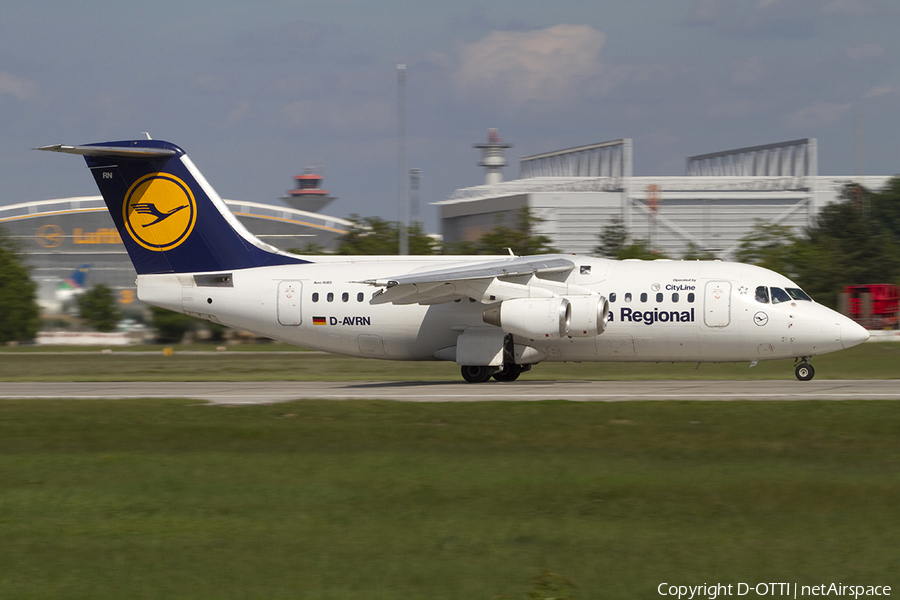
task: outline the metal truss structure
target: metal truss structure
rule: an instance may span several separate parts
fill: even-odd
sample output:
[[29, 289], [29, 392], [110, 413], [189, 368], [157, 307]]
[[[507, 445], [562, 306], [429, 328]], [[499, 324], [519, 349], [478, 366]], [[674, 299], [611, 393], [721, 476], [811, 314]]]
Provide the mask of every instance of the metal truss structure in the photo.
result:
[[794, 178], [802, 185], [807, 179], [817, 177], [817, 141], [814, 137], [790, 141], [750, 147], [689, 157], [687, 161], [687, 176], [701, 176], [788, 177]]
[[620, 180], [632, 177], [632, 139], [625, 138], [617, 140], [583, 146], [520, 158], [520, 178], [525, 179], [539, 177], [602, 177]]

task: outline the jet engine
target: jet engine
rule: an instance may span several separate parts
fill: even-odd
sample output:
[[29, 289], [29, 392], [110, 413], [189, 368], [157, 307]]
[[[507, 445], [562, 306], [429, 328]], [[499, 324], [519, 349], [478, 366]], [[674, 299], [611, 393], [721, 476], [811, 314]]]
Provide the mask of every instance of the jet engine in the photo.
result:
[[522, 298], [503, 301], [499, 305], [486, 309], [483, 314], [483, 322], [500, 327], [505, 332], [531, 339], [556, 339], [564, 337], [594, 337], [604, 332], [608, 321], [609, 303], [605, 297], [597, 295], [544, 298]]
[[607, 326], [609, 314], [609, 303], [606, 297], [597, 295], [588, 296], [572, 296], [568, 297], [572, 315], [567, 336], [573, 337], [592, 337], [602, 334]]
[[550, 298], [521, 298], [502, 301], [499, 305], [486, 309], [483, 314], [483, 322], [500, 327], [505, 332], [531, 339], [557, 339], [568, 335], [571, 317], [571, 309], [569, 300], [563, 297], [554, 297]]

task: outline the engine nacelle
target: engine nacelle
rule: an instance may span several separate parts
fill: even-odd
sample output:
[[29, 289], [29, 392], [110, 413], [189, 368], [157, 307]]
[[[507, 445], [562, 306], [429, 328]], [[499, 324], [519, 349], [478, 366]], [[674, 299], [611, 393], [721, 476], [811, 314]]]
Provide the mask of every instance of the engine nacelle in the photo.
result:
[[571, 310], [571, 316], [569, 328], [567, 335], [571, 337], [592, 337], [602, 334], [607, 326], [609, 314], [609, 303], [606, 297], [597, 295], [567, 297]]
[[563, 297], [551, 298], [520, 298], [503, 301], [500, 305], [486, 309], [483, 314], [483, 322], [500, 327], [505, 332], [531, 339], [557, 339], [569, 335], [570, 322], [572, 313], [569, 300]]
[[531, 339], [556, 339], [564, 337], [593, 337], [603, 333], [608, 323], [609, 305], [607, 298], [599, 295], [544, 298], [522, 298], [503, 301], [500, 305], [486, 309], [483, 314], [483, 322], [500, 327], [505, 332]]

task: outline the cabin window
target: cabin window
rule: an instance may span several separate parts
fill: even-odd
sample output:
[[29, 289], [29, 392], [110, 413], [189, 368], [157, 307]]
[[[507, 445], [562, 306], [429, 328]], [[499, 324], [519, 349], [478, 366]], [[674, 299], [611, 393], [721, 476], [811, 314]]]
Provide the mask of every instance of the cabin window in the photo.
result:
[[692, 292], [690, 292], [687, 297], [687, 301], [692, 304], [695, 300], [695, 294]]
[[772, 304], [776, 304], [784, 302], [788, 302], [792, 299], [790, 297], [783, 289], [775, 287], [771, 287], [770, 290], [771, 294], [771, 298]]
[[580, 274], [583, 275], [590, 275], [591, 271], [591, 266], [589, 265], [581, 265], [580, 268]]
[[349, 300], [349, 294], [348, 292], [344, 292], [343, 294], [342, 292], [342, 302], [348, 302]]
[[757, 286], [755, 293], [755, 298], [758, 302], [767, 304], [769, 301], [768, 287], [764, 286]]
[[664, 294], [660, 292], [656, 294], [656, 302], [659, 303], [663, 302]]
[[318, 292], [314, 292], [312, 295], [312, 302], [314, 302], [314, 303], [319, 301], [319, 294]]
[[326, 298], [328, 302], [333, 302], [334, 298], [334, 294], [331, 292], [329, 292]]
[[640, 297], [640, 301], [643, 303], [647, 302], [648, 297], [647, 293], [641, 293]]
[[357, 302], [363, 302], [364, 298], [364, 294], [363, 292], [359, 292], [357, 295]]
[[612, 292], [609, 296], [609, 302], [612, 303], [616, 302], [617, 295], [616, 292]]
[[678, 302], [680, 297], [678, 293], [676, 292], [672, 294], [672, 301], [673, 303], [677, 303]]
[[630, 303], [632, 300], [632, 294], [629, 292], [628, 291], [625, 295], [625, 301], [626, 303]]
[[785, 288], [785, 290], [791, 298], [795, 300], [808, 301], [812, 301], [811, 297], [806, 294], [805, 292], [798, 288]]

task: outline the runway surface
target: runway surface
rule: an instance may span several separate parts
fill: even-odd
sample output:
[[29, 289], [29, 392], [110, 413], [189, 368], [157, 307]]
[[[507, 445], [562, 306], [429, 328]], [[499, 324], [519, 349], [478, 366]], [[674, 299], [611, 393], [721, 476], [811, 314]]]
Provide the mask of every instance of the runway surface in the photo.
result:
[[739, 381], [562, 381], [554, 382], [528, 381], [505, 383], [468, 384], [464, 382], [305, 382], [274, 381], [270, 382], [100, 382], [0, 383], [0, 399], [42, 399], [57, 398], [80, 399], [184, 398], [221, 404], [260, 404], [302, 399], [342, 400], [347, 399], [381, 399], [412, 402], [529, 401], [558, 399], [576, 401], [602, 401], [609, 402], [651, 400], [655, 401], [676, 400], [723, 401], [744, 400], [767, 401], [824, 400], [900, 400], [900, 380], [826, 380], [803, 382], [791, 380]]

